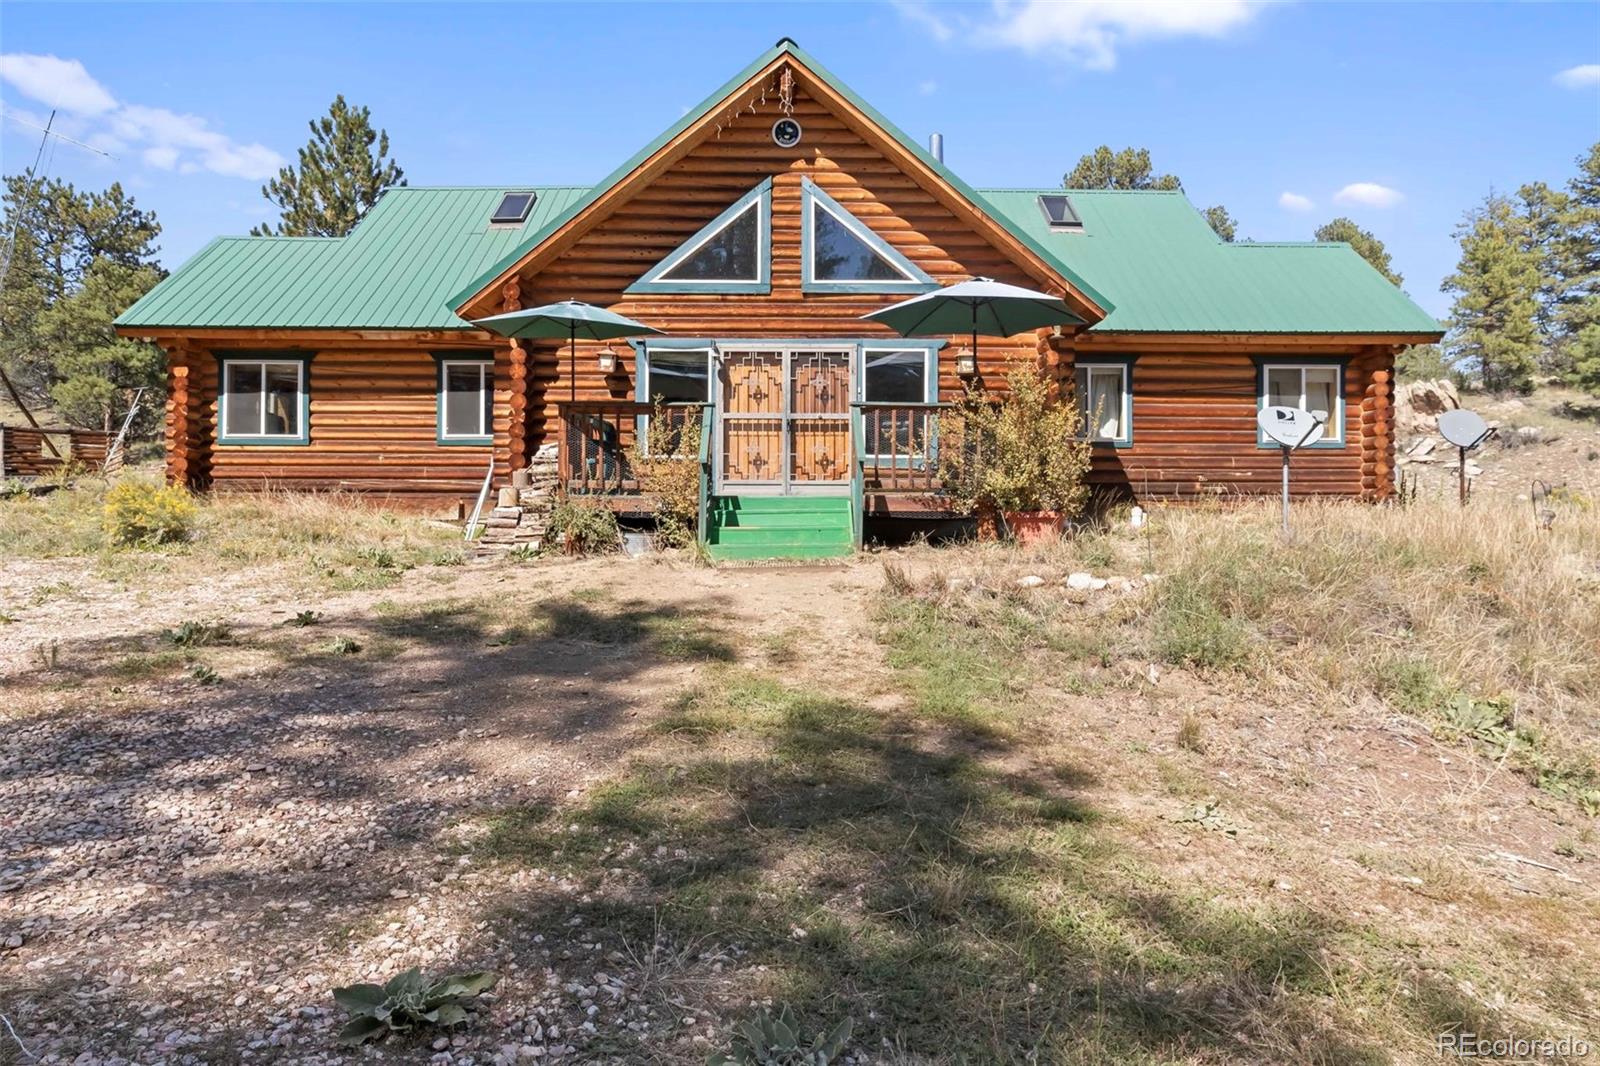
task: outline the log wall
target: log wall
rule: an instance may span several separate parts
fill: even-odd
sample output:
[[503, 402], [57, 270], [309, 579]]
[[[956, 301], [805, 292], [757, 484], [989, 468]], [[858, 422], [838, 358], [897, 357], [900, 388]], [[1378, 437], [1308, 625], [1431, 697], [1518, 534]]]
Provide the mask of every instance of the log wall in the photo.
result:
[[[309, 355], [310, 443], [305, 445], [231, 445], [219, 443], [219, 357], [236, 350], [263, 351], [259, 341], [244, 347], [217, 344], [172, 368], [173, 384], [168, 406], [169, 476], [194, 486], [231, 490], [275, 488], [357, 491], [391, 496], [402, 502], [430, 505], [471, 499], [478, 493], [492, 449], [507, 453], [503, 432], [493, 446], [437, 444], [437, 364], [432, 354], [437, 346], [398, 344], [321, 348], [301, 342], [299, 347], [285, 345], [274, 350]], [[495, 400], [497, 413], [509, 409], [509, 390], [497, 386]], [[506, 476], [502, 463], [497, 480]], [[486, 350], [462, 349], [463, 354]]]
[[1393, 368], [1394, 348], [1298, 342], [1293, 346], [1213, 344], [1193, 340], [1169, 341], [1156, 336], [1099, 338], [1089, 334], [1054, 342], [1060, 365], [1059, 381], [1070, 383], [1075, 364], [1102, 355], [1134, 358], [1131, 372], [1133, 441], [1129, 447], [1095, 446], [1091, 478], [1097, 487], [1143, 498], [1226, 496], [1280, 491], [1280, 450], [1257, 446], [1259, 361], [1344, 358], [1344, 447], [1300, 449], [1291, 463], [1291, 490], [1298, 496], [1326, 495], [1381, 499], [1392, 493], [1393, 441], [1388, 404], [1388, 384]]
[[[748, 101], [754, 110], [718, 116], [719, 129], [692, 137], [640, 187], [604, 198], [600, 219], [590, 228], [558, 232], [519, 272], [478, 297], [468, 317], [573, 298], [610, 308], [678, 337], [789, 339], [824, 337], [892, 339], [894, 334], [859, 317], [904, 295], [804, 293], [801, 284], [801, 179], [808, 177], [941, 285], [980, 275], [1035, 288], [1047, 283], [1036, 265], [904, 164], [868, 125], [801, 78], [792, 102], [805, 136], [792, 150], [773, 146], [769, 129], [779, 113], [776, 95]], [[348, 335], [278, 337], [268, 330], [234, 340], [169, 338], [168, 475], [196, 486], [346, 488], [413, 498], [469, 498], [476, 494], [490, 449], [437, 445], [433, 351], [447, 344], [485, 344], [483, 337], [389, 336], [379, 344]], [[1346, 447], [1305, 453], [1296, 463], [1296, 491], [1380, 498], [1391, 490], [1393, 442], [1387, 403], [1394, 348], [1365, 342], [1140, 336], [1091, 334], [980, 339], [980, 384], [1003, 388], [1003, 370], [1012, 359], [1052, 359], [1066, 382], [1076, 358], [1101, 353], [1134, 356], [1133, 447], [1097, 450], [1093, 476], [1100, 486], [1155, 497], [1276, 491], [1279, 456], [1255, 442], [1257, 373], [1251, 355], [1336, 355], [1346, 358]], [[558, 433], [557, 405], [568, 400], [634, 400], [636, 359], [624, 342], [613, 374], [600, 374], [597, 343], [579, 342], [573, 376], [565, 343], [491, 340], [495, 361], [494, 444], [497, 485]], [[772, 178], [771, 294], [625, 294], [629, 285], [753, 186]], [[216, 444], [217, 373], [212, 351], [276, 348], [312, 351], [310, 446], [229, 446]], [[965, 384], [954, 373], [954, 353], [966, 340], [955, 336], [940, 360], [940, 396], [955, 397]]]
[[65, 463], [86, 470], [99, 470], [105, 462], [111, 435], [105, 432], [79, 429], [41, 429], [0, 425], [0, 477], [39, 477], [55, 472]]

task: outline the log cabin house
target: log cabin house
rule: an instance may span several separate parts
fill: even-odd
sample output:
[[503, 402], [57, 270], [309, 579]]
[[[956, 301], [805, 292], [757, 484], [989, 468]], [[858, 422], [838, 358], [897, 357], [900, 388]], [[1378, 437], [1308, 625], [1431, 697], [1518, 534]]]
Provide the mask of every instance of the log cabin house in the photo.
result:
[[[1261, 403], [1300, 405], [1328, 415], [1327, 437], [1297, 460], [1296, 491], [1378, 501], [1394, 490], [1390, 385], [1397, 350], [1440, 338], [1440, 326], [1343, 243], [1223, 243], [1181, 192], [973, 188], [786, 38], [594, 186], [393, 187], [345, 238], [220, 237], [117, 319], [118, 333], [157, 342], [168, 354], [167, 476], [197, 489], [346, 489], [426, 504], [469, 500], [554, 450], [564, 488], [640, 507], [627, 459], [650, 398], [702, 407], [707, 505], [701, 535], [734, 551], [738, 509], [822, 546], [842, 514], [858, 535], [871, 519], [941, 513], [932, 459], [937, 406], [973, 383], [999, 384], [1009, 360], [1042, 358], [1095, 416], [1086, 420], [1096, 486], [1140, 498], [1274, 492], [1279, 458], [1256, 434]], [[886, 304], [978, 275], [1061, 295], [1085, 324], [981, 342], [977, 360], [962, 359], [965, 337], [904, 339], [860, 317]], [[472, 325], [472, 319], [569, 298], [601, 306], [662, 330], [662, 337], [580, 345], [570, 361], [565, 342], [509, 342]]]

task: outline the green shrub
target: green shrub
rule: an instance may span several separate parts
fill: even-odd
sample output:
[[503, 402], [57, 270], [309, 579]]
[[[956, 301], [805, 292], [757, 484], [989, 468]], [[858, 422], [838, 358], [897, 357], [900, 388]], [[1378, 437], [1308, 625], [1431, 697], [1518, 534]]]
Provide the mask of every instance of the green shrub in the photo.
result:
[[1155, 633], [1155, 648], [1158, 655], [1167, 662], [1212, 668], [1234, 667], [1244, 664], [1250, 649], [1250, 631], [1247, 626], [1224, 611], [1206, 587], [1186, 576], [1176, 576], [1163, 586], [1161, 606], [1156, 618]]
[[547, 525], [546, 536], [554, 541], [563, 543], [568, 554], [593, 554], [616, 550], [620, 541], [620, 530], [614, 513], [605, 507], [564, 499], [554, 507]]
[[990, 509], [1001, 512], [1055, 511], [1072, 518], [1081, 513], [1089, 499], [1086, 477], [1090, 463], [1090, 447], [1081, 440], [1082, 427], [1076, 403], [1060, 397], [1054, 381], [1038, 364], [1018, 361], [1007, 372], [1008, 393], [999, 399], [982, 389], [970, 391], [957, 408], [939, 419], [940, 471], [947, 492], [957, 507], [968, 512]]
[[695, 541], [699, 514], [701, 466], [699, 460], [701, 437], [700, 408], [671, 407], [657, 400], [644, 438], [637, 441], [631, 463], [642, 493], [656, 500], [657, 541], [664, 548], [684, 547]]
[[198, 516], [198, 508], [189, 492], [181, 486], [138, 480], [127, 480], [118, 484], [107, 493], [103, 508], [103, 526], [113, 543], [147, 547], [184, 540], [189, 536]]

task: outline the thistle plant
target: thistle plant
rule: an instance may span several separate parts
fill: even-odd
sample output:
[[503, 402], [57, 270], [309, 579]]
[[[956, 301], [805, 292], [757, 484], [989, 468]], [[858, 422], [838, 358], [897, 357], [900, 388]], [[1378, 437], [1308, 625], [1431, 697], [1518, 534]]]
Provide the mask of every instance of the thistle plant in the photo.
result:
[[730, 1050], [712, 1054], [707, 1060], [707, 1066], [827, 1066], [838, 1058], [848, 1041], [853, 1021], [847, 1017], [830, 1032], [806, 1042], [788, 1006], [784, 1004], [775, 1015], [766, 1009], [736, 1026]]

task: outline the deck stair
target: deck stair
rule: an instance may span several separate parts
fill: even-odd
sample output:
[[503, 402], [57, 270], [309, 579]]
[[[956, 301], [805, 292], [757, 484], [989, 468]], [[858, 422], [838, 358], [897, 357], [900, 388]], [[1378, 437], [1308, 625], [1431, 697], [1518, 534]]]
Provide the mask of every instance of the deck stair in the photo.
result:
[[713, 560], [822, 559], [847, 557], [854, 552], [850, 498], [843, 496], [777, 496], [745, 495], [714, 497], [708, 512], [707, 549]]

